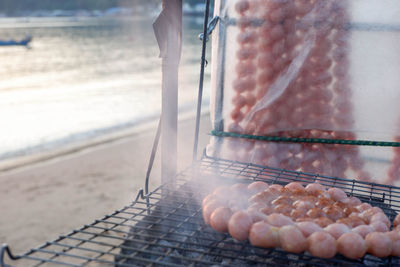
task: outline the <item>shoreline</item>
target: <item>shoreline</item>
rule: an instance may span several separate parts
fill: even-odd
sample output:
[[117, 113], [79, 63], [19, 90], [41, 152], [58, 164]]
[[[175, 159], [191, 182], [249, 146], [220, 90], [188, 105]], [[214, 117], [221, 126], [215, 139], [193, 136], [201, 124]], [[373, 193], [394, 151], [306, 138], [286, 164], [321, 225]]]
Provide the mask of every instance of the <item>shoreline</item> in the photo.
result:
[[[149, 120], [140, 122], [135, 125], [130, 125], [126, 127], [118, 128], [90, 137], [84, 138], [74, 141], [67, 142], [60, 145], [54, 145], [47, 149], [38, 149], [25, 155], [18, 155], [3, 159], [0, 159], [0, 174], [17, 169], [26, 167], [33, 164], [54, 159], [55, 158], [79, 152], [89, 148], [117, 141], [121, 139], [127, 138], [146, 133], [155, 136], [156, 128], [158, 124], [158, 119], [154, 118], [150, 118]], [[195, 112], [184, 112], [178, 115], [178, 119], [179, 123], [189, 120], [195, 120]], [[209, 110], [208, 107], [202, 112], [201, 116], [209, 116]]]
[[101, 134], [97, 136], [70, 142], [57, 146], [52, 147], [52, 148], [35, 151], [26, 155], [11, 157], [0, 161], [0, 174], [8, 171], [29, 165], [53, 159], [62, 156], [70, 154], [77, 153], [86, 149], [100, 145], [102, 145], [139, 134], [143, 134], [143, 132], [148, 132], [157, 126], [156, 120], [142, 124], [132, 126], [127, 129], [113, 131], [113, 132]]

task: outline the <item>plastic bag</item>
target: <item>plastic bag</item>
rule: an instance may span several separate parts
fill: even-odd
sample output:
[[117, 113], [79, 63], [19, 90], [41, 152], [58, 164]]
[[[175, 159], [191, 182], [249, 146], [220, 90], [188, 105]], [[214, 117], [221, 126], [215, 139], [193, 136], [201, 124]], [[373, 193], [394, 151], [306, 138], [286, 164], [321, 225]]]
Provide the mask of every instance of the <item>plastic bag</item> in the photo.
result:
[[[234, 1], [216, 1], [214, 10], [221, 20], [213, 34], [212, 55], [212, 82], [211, 112], [213, 128], [218, 131], [261, 136], [271, 136], [349, 140], [363, 139], [370, 140], [395, 141], [400, 127], [400, 115], [397, 111], [400, 92], [397, 88], [400, 83], [400, 55], [398, 45], [400, 38], [400, 17], [396, 15], [400, 10], [400, 1], [360, 0], [238, 0]], [[391, 184], [400, 179], [400, 149], [388, 147], [363, 147], [352, 145], [308, 143], [280, 143], [238, 138], [223, 138], [213, 137], [207, 150], [210, 155], [246, 162], [325, 175]]]

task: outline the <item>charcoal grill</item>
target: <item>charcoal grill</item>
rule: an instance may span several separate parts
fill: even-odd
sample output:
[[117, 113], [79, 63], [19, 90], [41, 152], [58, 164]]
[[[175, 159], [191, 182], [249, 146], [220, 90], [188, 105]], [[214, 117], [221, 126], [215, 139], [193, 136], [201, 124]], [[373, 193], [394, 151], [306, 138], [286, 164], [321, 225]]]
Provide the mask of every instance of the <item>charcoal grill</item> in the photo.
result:
[[68, 234], [19, 256], [13, 256], [5, 245], [2, 249], [1, 262], [4, 266], [5, 254], [24, 266], [156, 266], [203, 266], [207, 265], [236, 266], [270, 265], [317, 266], [400, 266], [400, 257], [378, 258], [367, 254], [362, 260], [350, 260], [339, 255], [327, 260], [316, 258], [307, 253], [299, 254], [288, 253], [280, 249], [265, 249], [253, 247], [247, 242], [237, 242], [227, 234], [218, 233], [204, 223], [201, 213], [201, 200], [209, 190], [208, 178], [215, 182], [216, 177], [226, 183], [249, 183], [256, 180], [274, 184], [284, 184], [294, 181], [310, 183], [318, 179], [322, 184], [343, 189], [347, 194], [359, 197], [363, 201], [382, 208], [391, 220], [400, 210], [400, 188], [396, 187], [292, 171], [210, 157], [205, 154], [202, 159], [176, 176], [177, 190], [169, 190], [169, 184], [163, 184], [147, 195], [140, 191], [134, 202], [127, 206]]
[[[197, 111], [194, 153], [194, 161], [192, 165], [152, 191], [148, 191], [149, 176], [160, 134], [160, 123], [153, 149], [144, 190], [140, 190], [132, 203], [106, 216], [34, 249], [30, 250], [22, 255], [14, 255], [7, 245], [2, 246], [0, 252], [0, 267], [19, 266], [193, 266], [252, 266], [256, 265], [269, 266], [400, 266], [400, 257], [378, 258], [368, 254], [359, 260], [351, 260], [339, 255], [331, 259], [322, 259], [314, 257], [307, 253], [295, 254], [286, 252], [281, 249], [267, 249], [254, 247], [247, 241], [239, 242], [231, 238], [229, 234], [218, 233], [204, 223], [202, 218], [201, 201], [212, 189], [208, 180], [215, 184], [219, 182], [226, 184], [243, 183], [247, 184], [256, 181], [263, 181], [269, 184], [285, 184], [295, 181], [306, 184], [318, 181], [325, 186], [341, 188], [350, 196], [355, 196], [370, 204], [381, 208], [392, 221], [400, 210], [400, 187], [391, 186], [308, 173], [287, 170], [254, 164], [235, 161], [209, 156], [204, 152], [200, 160], [196, 160], [200, 110], [200, 104]], [[204, 27], [202, 61], [199, 96], [199, 102], [201, 105], [202, 85], [205, 62], [205, 46], [210, 28]], [[205, 25], [207, 25], [209, 2], [206, 0]], [[214, 26], [217, 20], [213, 20], [210, 24]]]

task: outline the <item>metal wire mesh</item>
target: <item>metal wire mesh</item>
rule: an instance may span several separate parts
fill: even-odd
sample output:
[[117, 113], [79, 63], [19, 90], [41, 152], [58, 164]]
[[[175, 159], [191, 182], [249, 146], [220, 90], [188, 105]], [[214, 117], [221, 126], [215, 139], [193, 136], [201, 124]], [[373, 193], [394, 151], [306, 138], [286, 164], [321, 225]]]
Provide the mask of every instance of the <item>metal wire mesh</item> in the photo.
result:
[[17, 262], [19, 266], [162, 266], [197, 266], [214, 265], [245, 266], [258, 265], [323, 266], [380, 266], [400, 266], [400, 259], [391, 257], [382, 259], [367, 255], [362, 260], [349, 260], [339, 255], [334, 258], [326, 260], [313, 257], [307, 253], [297, 254], [288, 253], [280, 249], [265, 249], [253, 247], [247, 242], [237, 242], [227, 234], [218, 233], [204, 223], [201, 214], [201, 199], [213, 189], [213, 185], [219, 182], [232, 183], [242, 182], [246, 183], [256, 180], [282, 184], [294, 181], [313, 182], [318, 179], [322, 184], [343, 188], [348, 194], [360, 197], [363, 201], [382, 208], [391, 220], [400, 209], [400, 188], [290, 171], [208, 157], [199, 162], [177, 176], [178, 190], [172, 191], [165, 190], [165, 185], [157, 188], [144, 199], [140, 199], [114, 213], [59, 238], [27, 253]]

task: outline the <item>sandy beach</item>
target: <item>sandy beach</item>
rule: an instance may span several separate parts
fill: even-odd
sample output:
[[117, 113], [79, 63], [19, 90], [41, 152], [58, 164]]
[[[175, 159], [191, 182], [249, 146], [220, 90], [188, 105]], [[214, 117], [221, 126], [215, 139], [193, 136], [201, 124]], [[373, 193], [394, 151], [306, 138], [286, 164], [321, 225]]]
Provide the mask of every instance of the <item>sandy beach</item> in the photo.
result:
[[[144, 186], [144, 181], [155, 133], [156, 122], [139, 129], [135, 129], [97, 140], [85, 145], [79, 145], [43, 155], [37, 155], [0, 165], [0, 242], [9, 244], [13, 252], [17, 254], [57, 238], [60, 234], [64, 234], [104, 216], [130, 203], [135, 197], [139, 189]], [[180, 119], [178, 134], [179, 142], [178, 153], [179, 159], [178, 168], [182, 169], [191, 163], [194, 134], [194, 116]], [[209, 114], [204, 114], [202, 118], [200, 134], [199, 152], [203, 149], [207, 143], [210, 129]], [[152, 175], [150, 190], [160, 183], [159, 157], [157, 157], [155, 166]]]

